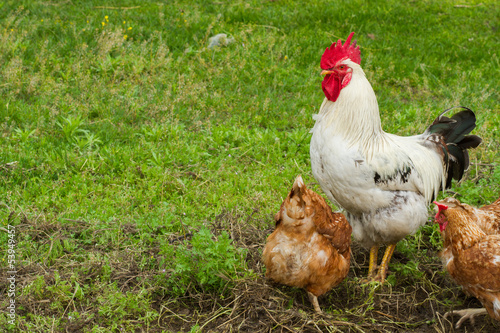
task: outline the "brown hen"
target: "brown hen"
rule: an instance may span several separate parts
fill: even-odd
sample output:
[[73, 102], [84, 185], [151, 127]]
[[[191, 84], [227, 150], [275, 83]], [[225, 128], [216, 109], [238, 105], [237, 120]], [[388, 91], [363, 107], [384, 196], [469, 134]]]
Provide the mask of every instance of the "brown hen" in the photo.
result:
[[493, 203], [480, 208], [476, 208], [465, 203], [462, 203], [456, 199], [451, 197], [449, 198], [445, 198], [437, 203], [446, 205], [450, 209], [455, 209], [460, 211], [467, 215], [469, 219], [479, 226], [483, 232], [484, 232], [488, 235], [500, 234], [500, 198]]
[[478, 209], [462, 203], [455, 199], [449, 198], [437, 203], [439, 211], [436, 215], [436, 221], [439, 225], [444, 239], [444, 248], [440, 255], [446, 268], [453, 279], [468, 293], [478, 298], [485, 308], [481, 309], [467, 309], [453, 312], [463, 317], [457, 322], [457, 329], [466, 318], [473, 320], [474, 316], [487, 313], [493, 318], [500, 322], [500, 199], [492, 204]]
[[310, 300], [316, 312], [321, 313], [317, 297], [325, 293], [338, 284], [347, 276], [350, 264], [351, 227], [343, 214], [333, 212], [322, 197], [306, 187], [300, 175], [295, 180], [292, 190], [282, 204], [279, 211], [275, 216], [276, 228], [268, 238], [263, 253], [263, 261], [266, 267], [266, 277], [283, 284], [306, 289]]

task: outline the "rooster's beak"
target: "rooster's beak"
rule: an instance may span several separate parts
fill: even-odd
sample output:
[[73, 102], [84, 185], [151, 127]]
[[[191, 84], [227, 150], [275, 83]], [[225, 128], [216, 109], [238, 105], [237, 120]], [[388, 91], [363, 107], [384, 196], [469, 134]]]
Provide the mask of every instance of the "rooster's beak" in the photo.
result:
[[322, 76], [334, 73], [334, 71], [330, 70], [323, 70], [321, 73], [321, 75], [324, 75]]

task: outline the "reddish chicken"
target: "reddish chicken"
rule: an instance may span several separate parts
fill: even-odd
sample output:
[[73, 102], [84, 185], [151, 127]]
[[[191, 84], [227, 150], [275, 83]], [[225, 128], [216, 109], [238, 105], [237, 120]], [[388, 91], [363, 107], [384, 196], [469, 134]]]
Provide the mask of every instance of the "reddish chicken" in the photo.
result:
[[[405, 137], [383, 132], [376, 96], [360, 65], [361, 60], [360, 51], [355, 42], [351, 45], [352, 32], [343, 45], [340, 40], [325, 51], [321, 59], [322, 74], [325, 75], [322, 86], [325, 97], [313, 128], [310, 149], [311, 165], [314, 176], [329, 199], [343, 208], [353, 231], [354, 238], [362, 245], [370, 249], [368, 280], [385, 281], [389, 262], [398, 241], [413, 233], [428, 220], [427, 207], [442, 189], [450, 186], [452, 178], [459, 180], [469, 165], [468, 148], [478, 147], [482, 139], [468, 134], [475, 128], [475, 114], [467, 108], [449, 118], [441, 115], [431, 124], [423, 134]], [[381, 265], [376, 272], [378, 248], [383, 245], [387, 246]]]
[[263, 261], [266, 267], [266, 277], [283, 284], [306, 289], [310, 300], [316, 312], [321, 313], [317, 297], [325, 293], [338, 284], [347, 276], [350, 264], [350, 256], [351, 228], [343, 214], [334, 213], [322, 197], [315, 192], [306, 188], [301, 176], [298, 175], [288, 196], [284, 201], [275, 217], [276, 227], [273, 233], [268, 237], [263, 253]]
[[[476, 208], [465, 203], [462, 203], [456, 199], [450, 197], [434, 203], [439, 206], [440, 205], [446, 206], [450, 210], [457, 210], [468, 216], [468, 219], [478, 225], [481, 229], [484, 232], [488, 235], [500, 234], [500, 198], [491, 204], [484, 206], [480, 208]], [[440, 225], [441, 232], [443, 232], [445, 225]]]
[[478, 298], [485, 308], [479, 309], [468, 309], [452, 312], [463, 316], [457, 323], [457, 329], [465, 319], [473, 319], [476, 315], [488, 313], [492, 317], [500, 322], [500, 236], [498, 226], [500, 222], [500, 199], [490, 205], [477, 209], [453, 199], [446, 199], [440, 202], [435, 202], [438, 207], [438, 212], [435, 219], [439, 225], [444, 241], [444, 248], [440, 255], [447, 270], [453, 279], [468, 293]]
[[[449, 197], [435, 203], [439, 208], [439, 204], [448, 209], [459, 210], [468, 216], [470, 220], [474, 222], [484, 232], [488, 235], [500, 234], [500, 199], [489, 205], [484, 206], [478, 209], [462, 202], [461, 204], [457, 199]], [[448, 261], [452, 259], [452, 253], [451, 244], [446, 245], [440, 254], [441, 259], [445, 265]], [[446, 226], [446, 222], [443, 222], [439, 227], [444, 239], [444, 230]]]

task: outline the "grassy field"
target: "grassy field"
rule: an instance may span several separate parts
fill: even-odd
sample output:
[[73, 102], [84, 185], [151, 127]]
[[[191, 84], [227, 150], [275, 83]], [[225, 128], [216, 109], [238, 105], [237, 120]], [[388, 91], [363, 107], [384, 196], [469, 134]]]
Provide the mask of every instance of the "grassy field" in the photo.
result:
[[[478, 206], [492, 201], [500, 195], [499, 20], [499, 5], [494, 1], [295, 1], [291, 0], [181, 1], [6, 1], [0, 3], [0, 290], [0, 327], [23, 332], [342, 332], [451, 332], [456, 318], [442, 318], [447, 310], [481, 306], [474, 298], [467, 297], [442, 269], [437, 254], [441, 246], [439, 231], [430, 223], [398, 245], [387, 285], [362, 285], [359, 280], [366, 274], [368, 252], [354, 243], [350, 276], [339, 286], [319, 299], [325, 315], [315, 315], [303, 290], [275, 285], [264, 279], [260, 257], [265, 238], [273, 229], [273, 217], [297, 174], [302, 174], [308, 185], [322, 193], [311, 174], [309, 155], [310, 127], [323, 99], [319, 62], [325, 47], [354, 31], [362, 52], [362, 65], [378, 96], [384, 130], [406, 136], [422, 132], [444, 108], [465, 104], [477, 113], [476, 132], [485, 142], [471, 153], [471, 168], [464, 181], [442, 196], [455, 195], [461, 200]], [[456, 331], [498, 332], [500, 326], [487, 317]], [[7, 297], [11, 285], [7, 250], [15, 251], [15, 298]], [[235, 40], [225, 47], [208, 48], [209, 38], [223, 32]], [[14, 325], [10, 323], [7, 307], [13, 298], [16, 308]], [[9, 248], [9, 230], [13, 225], [15, 246]]]

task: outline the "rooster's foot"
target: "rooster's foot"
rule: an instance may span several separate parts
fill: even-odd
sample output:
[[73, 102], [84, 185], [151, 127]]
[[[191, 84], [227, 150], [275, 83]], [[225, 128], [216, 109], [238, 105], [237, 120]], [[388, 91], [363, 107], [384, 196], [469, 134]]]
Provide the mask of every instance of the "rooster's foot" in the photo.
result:
[[369, 274], [366, 278], [362, 278], [360, 281], [360, 283], [364, 284], [368, 284], [377, 281], [376, 279], [378, 274]]

